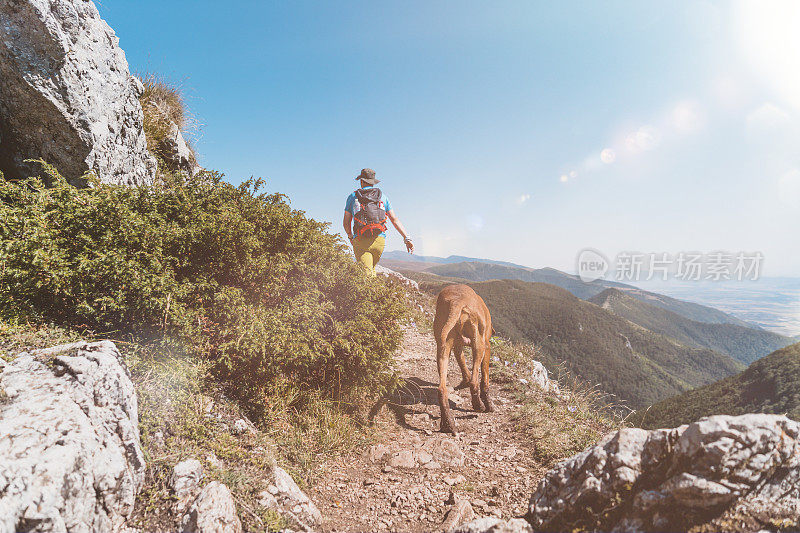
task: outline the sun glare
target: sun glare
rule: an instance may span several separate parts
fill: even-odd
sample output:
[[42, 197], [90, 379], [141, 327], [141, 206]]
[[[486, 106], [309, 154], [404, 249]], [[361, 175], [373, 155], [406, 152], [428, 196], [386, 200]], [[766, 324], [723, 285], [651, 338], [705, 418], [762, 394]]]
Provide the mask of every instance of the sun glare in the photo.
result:
[[735, 5], [733, 18], [736, 35], [744, 54], [751, 66], [770, 88], [782, 99], [796, 109], [800, 109], [800, 2], [793, 0], [741, 0]]

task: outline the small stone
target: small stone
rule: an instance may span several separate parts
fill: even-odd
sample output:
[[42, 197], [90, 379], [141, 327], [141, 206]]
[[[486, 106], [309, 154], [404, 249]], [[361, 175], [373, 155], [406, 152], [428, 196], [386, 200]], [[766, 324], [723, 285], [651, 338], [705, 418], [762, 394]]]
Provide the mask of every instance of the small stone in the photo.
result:
[[391, 455], [387, 461], [387, 465], [396, 468], [414, 468], [416, 465], [413, 452], [410, 450], [402, 450]]
[[460, 474], [454, 475], [448, 475], [443, 478], [443, 480], [447, 485], [451, 486], [462, 483], [466, 482], [466, 478]]
[[478, 508], [485, 511], [486, 510], [488, 506], [487, 502], [481, 499], [475, 499], [471, 502], [473, 507]]
[[389, 448], [384, 445], [380, 444], [376, 444], [369, 447], [366, 454], [368, 460], [373, 463], [376, 463], [380, 461], [390, 452]]
[[245, 420], [240, 418], [234, 422], [233, 431], [234, 434], [239, 435], [252, 431], [249, 424]]
[[459, 500], [454, 503], [447, 513], [441, 527], [442, 530], [447, 533], [454, 531], [459, 525], [472, 520], [475, 518], [475, 514], [469, 502], [465, 500]]
[[389, 473], [394, 471], [393, 467], [392, 467], [388, 465], [384, 465], [382, 469], [382, 472], [385, 473]]
[[274, 509], [278, 507], [278, 503], [276, 499], [270, 492], [265, 490], [257, 494], [257, 503], [262, 507], [266, 509]]
[[432, 461], [433, 457], [431, 454], [424, 450], [419, 450], [415, 453], [416, 459], [419, 464], [424, 465]]

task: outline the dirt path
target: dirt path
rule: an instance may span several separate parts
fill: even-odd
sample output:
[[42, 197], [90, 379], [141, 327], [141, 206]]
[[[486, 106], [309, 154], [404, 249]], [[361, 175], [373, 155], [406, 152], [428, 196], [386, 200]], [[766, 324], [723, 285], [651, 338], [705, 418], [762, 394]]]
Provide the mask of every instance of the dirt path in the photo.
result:
[[[415, 326], [405, 330], [403, 346], [398, 361], [407, 385], [397, 403], [383, 409], [377, 420], [382, 440], [368, 449], [334, 460], [322, 466], [321, 478], [308, 493], [325, 516], [324, 531], [439, 531], [454, 498], [470, 500], [476, 516], [495, 516], [507, 519], [522, 515], [534, 486], [545, 470], [533, 457], [530, 440], [516, 430], [511, 415], [517, 406], [509, 392], [493, 384], [496, 411], [491, 413], [472, 412], [468, 389], [452, 393], [450, 397], [458, 432], [458, 437], [438, 433], [439, 421], [434, 339], [430, 333], [422, 333]], [[448, 376], [451, 387], [460, 381], [460, 374], [452, 357]]]

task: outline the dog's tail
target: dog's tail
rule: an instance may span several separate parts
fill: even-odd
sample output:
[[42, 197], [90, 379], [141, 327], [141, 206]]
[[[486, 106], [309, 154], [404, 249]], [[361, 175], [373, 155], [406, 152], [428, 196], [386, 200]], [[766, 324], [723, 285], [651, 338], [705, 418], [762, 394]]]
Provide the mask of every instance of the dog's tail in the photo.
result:
[[453, 306], [449, 308], [446, 318], [440, 323], [434, 322], [434, 332], [437, 338], [437, 342], [443, 343], [450, 334], [456, 324], [460, 320], [463, 308], [458, 306]]

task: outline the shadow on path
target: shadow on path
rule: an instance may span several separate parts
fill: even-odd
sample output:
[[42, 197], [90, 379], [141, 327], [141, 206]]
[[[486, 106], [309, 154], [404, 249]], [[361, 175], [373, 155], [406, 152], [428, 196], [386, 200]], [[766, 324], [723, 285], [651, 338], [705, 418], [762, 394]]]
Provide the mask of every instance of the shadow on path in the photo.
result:
[[[369, 414], [369, 420], [373, 421], [382, 407], [386, 405], [392, 412], [398, 424], [407, 429], [419, 432], [424, 430], [410, 425], [406, 422], [406, 414], [429, 414], [426, 407], [433, 406], [438, 407], [438, 384], [416, 377], [405, 378], [403, 385], [394, 392], [382, 398], [374, 405]], [[454, 402], [451, 395], [449, 402], [451, 410], [465, 414], [455, 415], [455, 419], [469, 419], [476, 418], [477, 414], [471, 410], [463, 409]], [[441, 417], [429, 415], [437, 420]]]

